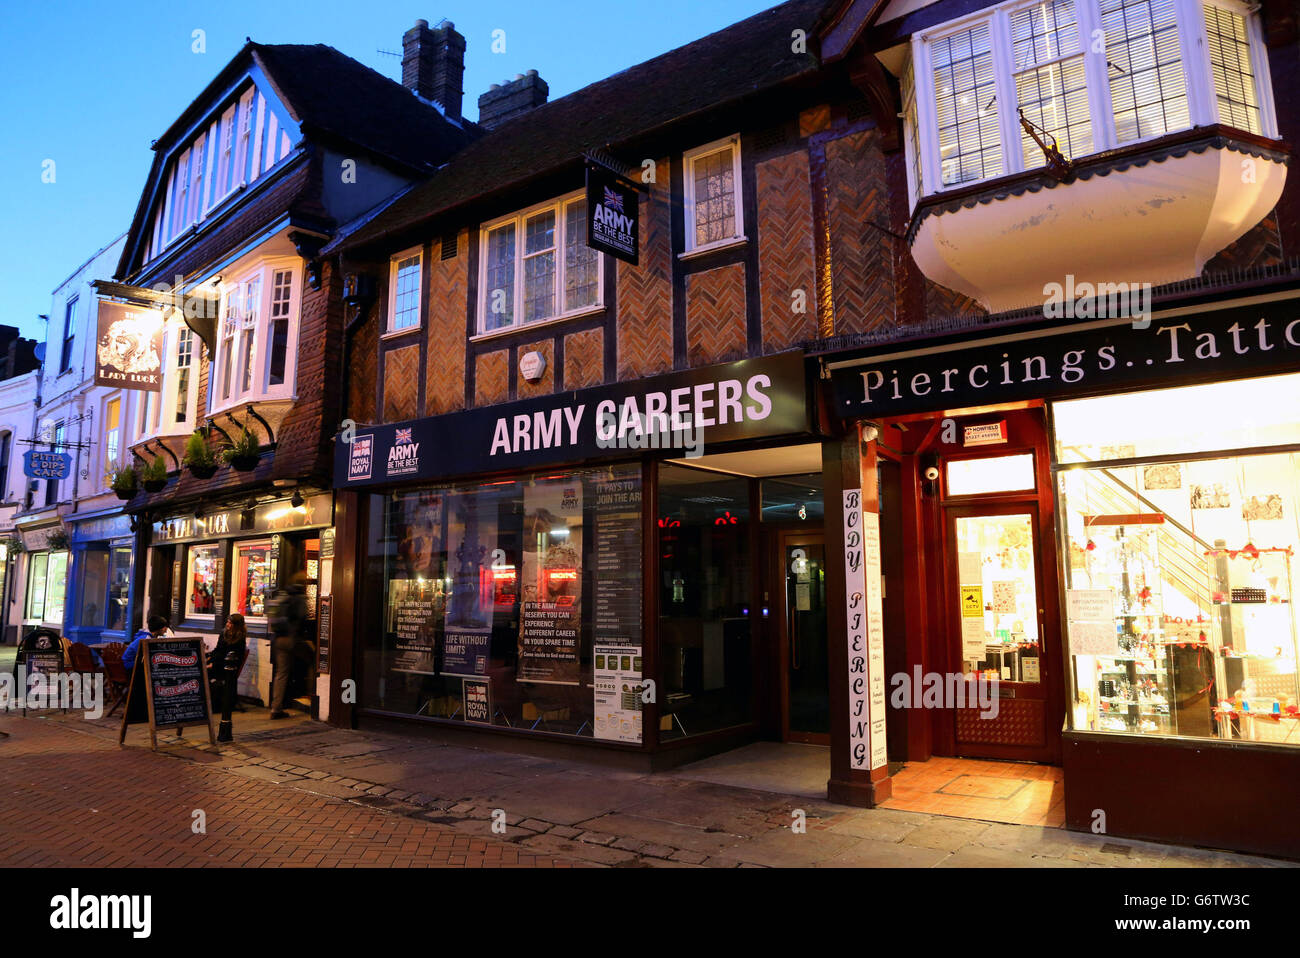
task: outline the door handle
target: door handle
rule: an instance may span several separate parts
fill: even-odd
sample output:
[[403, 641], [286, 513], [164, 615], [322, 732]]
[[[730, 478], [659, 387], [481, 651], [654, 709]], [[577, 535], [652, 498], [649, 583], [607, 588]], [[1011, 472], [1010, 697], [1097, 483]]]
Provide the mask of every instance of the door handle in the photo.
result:
[[788, 632], [790, 648], [791, 666], [792, 670], [799, 670], [801, 667], [799, 663], [798, 650], [798, 612], [797, 608], [793, 607], [789, 610], [789, 623]]

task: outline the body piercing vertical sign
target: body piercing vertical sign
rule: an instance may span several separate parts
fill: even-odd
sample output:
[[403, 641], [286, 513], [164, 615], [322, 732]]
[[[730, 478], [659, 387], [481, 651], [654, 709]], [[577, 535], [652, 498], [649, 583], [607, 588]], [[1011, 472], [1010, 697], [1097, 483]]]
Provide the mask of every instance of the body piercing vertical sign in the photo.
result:
[[863, 513], [861, 489], [843, 490], [843, 513], [846, 587], [845, 591], [849, 687], [848, 691], [850, 768], [869, 770], [886, 764], [882, 602], [880, 583], [879, 523], [877, 515]]

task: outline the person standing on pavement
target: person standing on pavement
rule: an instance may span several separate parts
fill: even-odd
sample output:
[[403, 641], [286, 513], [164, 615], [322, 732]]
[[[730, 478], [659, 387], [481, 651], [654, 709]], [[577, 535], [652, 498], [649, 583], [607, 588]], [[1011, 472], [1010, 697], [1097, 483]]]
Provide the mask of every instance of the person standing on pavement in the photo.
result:
[[307, 654], [309, 645], [308, 638], [305, 634], [309, 611], [306, 597], [305, 574], [297, 571], [290, 580], [288, 586], [276, 596], [275, 614], [270, 623], [274, 636], [273, 643], [274, 673], [270, 719], [281, 719], [289, 717], [284, 708], [286, 694], [295, 656]]
[[145, 629], [139, 630], [122, 653], [122, 663], [129, 673], [133, 668], [140, 648], [140, 643], [146, 639], [158, 638], [169, 628], [169, 622], [166, 617], [155, 613], [148, 616]]
[[212, 701], [215, 707], [220, 707], [225, 683], [228, 677], [233, 681], [238, 679], [238, 671], [242, 665], [247, 651], [247, 631], [244, 616], [238, 613], [232, 613], [228, 618], [224, 628], [215, 646], [208, 654], [209, 679], [212, 686]]

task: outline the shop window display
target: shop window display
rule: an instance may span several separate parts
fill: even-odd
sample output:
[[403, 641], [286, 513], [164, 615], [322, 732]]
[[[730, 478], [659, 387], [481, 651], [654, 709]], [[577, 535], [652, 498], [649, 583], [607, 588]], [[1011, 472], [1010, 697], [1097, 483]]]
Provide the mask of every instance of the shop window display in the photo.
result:
[[233, 611], [250, 618], [265, 618], [273, 590], [271, 559], [271, 543], [266, 541], [251, 543], [241, 543], [236, 547], [234, 560], [235, 572], [232, 587], [234, 594]]
[[[1055, 407], [1059, 461], [1082, 464], [1058, 467], [1066, 576], [1066, 620], [1073, 666], [1073, 720], [1075, 729], [1300, 744], [1300, 683], [1297, 676], [1297, 632], [1293, 603], [1295, 551], [1300, 547], [1300, 455], [1265, 448], [1295, 441], [1294, 400], [1300, 377], [1287, 376], [1059, 403]], [[1214, 456], [1214, 446], [1227, 450], [1263, 446], [1257, 454]], [[1172, 451], [1184, 429], [1185, 454]], [[1162, 417], [1159, 410], [1176, 408], [1178, 416]]]
[[365, 649], [366, 705], [382, 711], [638, 743], [642, 740], [639, 675], [641, 664], [641, 485], [639, 467], [625, 466], [411, 490], [374, 500], [367, 582], [374, 601], [369, 614], [383, 623]]
[[749, 479], [666, 464], [659, 466], [659, 630], [664, 689], [660, 735], [664, 741], [740, 725], [754, 721], [752, 639], [749, 603], [751, 591]]
[[193, 616], [214, 616], [219, 603], [222, 584], [223, 560], [221, 556], [221, 545], [210, 544], [189, 547], [188, 574], [187, 614]]

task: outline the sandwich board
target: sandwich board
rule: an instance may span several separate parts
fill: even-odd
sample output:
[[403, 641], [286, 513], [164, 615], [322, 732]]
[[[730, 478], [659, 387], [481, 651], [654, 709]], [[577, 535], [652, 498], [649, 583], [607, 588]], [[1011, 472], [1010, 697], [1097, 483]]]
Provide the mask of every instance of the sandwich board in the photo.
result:
[[148, 723], [152, 748], [157, 748], [157, 729], [174, 727], [179, 736], [185, 726], [205, 726], [208, 732], [210, 743], [216, 745], [216, 738], [212, 723], [212, 713], [205, 650], [202, 637], [186, 638], [159, 638], [142, 640], [134, 665], [119, 740], [123, 745], [128, 724]]

